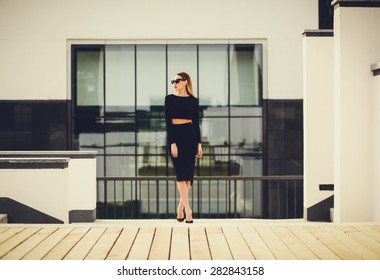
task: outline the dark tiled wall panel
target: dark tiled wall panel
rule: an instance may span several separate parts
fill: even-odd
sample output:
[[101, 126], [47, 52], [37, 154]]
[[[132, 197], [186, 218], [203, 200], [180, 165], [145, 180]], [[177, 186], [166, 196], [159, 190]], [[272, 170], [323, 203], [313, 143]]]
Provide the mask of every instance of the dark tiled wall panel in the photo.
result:
[[264, 175], [303, 175], [303, 100], [264, 100], [265, 124], [264, 123], [267, 145], [265, 154]]
[[[263, 106], [264, 112], [264, 133], [267, 145], [264, 152], [264, 158], [263, 175], [275, 176], [276, 175], [303, 175], [303, 100], [264, 100]], [[269, 185], [264, 189], [263, 198], [264, 196], [263, 205], [263, 218], [271, 219], [286, 218], [299, 218], [303, 217], [303, 190], [282, 182], [278, 185]], [[278, 198], [272, 195], [279, 187], [281, 191]]]
[[68, 150], [70, 140], [69, 133], [69, 119], [71, 102], [67, 100], [46, 100], [41, 101], [29, 100], [9, 100], [4, 101], [0, 101], [0, 150]]

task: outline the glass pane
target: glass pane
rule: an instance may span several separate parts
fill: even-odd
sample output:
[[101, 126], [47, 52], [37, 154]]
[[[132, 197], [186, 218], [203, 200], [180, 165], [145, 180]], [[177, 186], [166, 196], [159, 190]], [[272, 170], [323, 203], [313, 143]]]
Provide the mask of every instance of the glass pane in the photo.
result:
[[219, 106], [224, 106], [228, 105], [228, 45], [199, 45], [199, 91], [200, 105]]
[[170, 81], [176, 73], [181, 72], [185, 72], [190, 75], [193, 85], [193, 89], [197, 96], [197, 49], [196, 45], [168, 45], [168, 66], [167, 64], [168, 74], [167, 72], [168, 77], [167, 86], [168, 84], [169, 93], [173, 93], [173, 85], [170, 84]]
[[136, 78], [137, 82], [137, 105], [139, 109], [148, 111], [150, 110], [149, 106], [154, 105], [163, 105], [165, 96], [167, 91], [166, 82], [166, 50], [165, 45], [141, 45], [137, 47], [136, 55], [137, 61], [137, 74]]
[[99, 177], [103, 177], [104, 175], [104, 156], [97, 155], [96, 158], [96, 176]]
[[139, 119], [138, 124], [139, 130], [137, 134], [137, 141], [138, 145], [137, 154], [142, 156], [138, 156], [138, 174], [141, 176], [151, 176], [155, 175], [164, 176], [166, 175], [166, 133], [163, 120], [161, 119]]
[[135, 176], [135, 157], [133, 156], [107, 156], [106, 159], [106, 176], [108, 176], [113, 177], [111, 176], [120, 177], [130, 177]]
[[[150, 154], [146, 154], [137, 156], [137, 164], [138, 176], [166, 176], [166, 158], [164, 154], [160, 155], [161, 154]], [[154, 147], [147, 147], [148, 149], [150, 148], [154, 149]]]
[[80, 150], [87, 151], [85, 150], [93, 151], [97, 151], [98, 155], [104, 154], [104, 137], [103, 133], [80, 133], [78, 139], [79, 139], [77, 144]]
[[[202, 156], [202, 157], [199, 161], [199, 170], [200, 176], [227, 176], [229, 175], [228, 170], [229, 169], [228, 164], [228, 150], [226, 154], [223, 153], [219, 154], [218, 153], [217, 149], [215, 154], [207, 155]], [[198, 172], [198, 166], [195, 170], [195, 174], [199, 173]]]
[[106, 111], [110, 112], [134, 112], [135, 100], [135, 53], [134, 46], [126, 45], [108, 45], [106, 48]]
[[228, 142], [228, 118], [203, 118], [201, 121], [201, 134], [202, 142], [205, 146], [209, 146], [213, 150], [203, 152], [209, 153], [207, 152], [214, 153], [214, 149], [219, 148], [219, 147], [223, 149], [228, 148], [229, 143]]
[[217, 176], [228, 175], [229, 146], [228, 141], [228, 119], [226, 118], [203, 118], [201, 127], [203, 156], [199, 162], [200, 175], [207, 176], [211, 176], [212, 175]]
[[135, 154], [135, 133], [133, 132], [109, 132], [107, 133], [106, 134], [106, 153], [109, 154]]
[[230, 99], [231, 105], [241, 105], [256, 106], [260, 105], [261, 94], [262, 62], [261, 45], [231, 45], [230, 62], [230, 95], [231, 95]]
[[231, 118], [231, 126], [230, 130], [231, 138], [231, 154], [238, 153], [253, 153], [259, 152], [261, 155], [262, 149], [262, 118]]
[[231, 116], [244, 117], [242, 116], [258, 117], [262, 117], [262, 107], [241, 107], [231, 106], [230, 108], [230, 112]]
[[164, 132], [155, 132], [143, 131], [138, 133], [137, 137], [138, 145], [138, 154], [164, 154], [165, 152], [165, 146], [166, 136]]
[[104, 107], [104, 74], [103, 65], [104, 67], [103, 58], [104, 53], [102, 49], [97, 48], [93, 50], [77, 50], [77, 71], [76, 75], [77, 81], [77, 106], [97, 106]]
[[231, 163], [236, 165], [238, 173], [234, 175], [254, 176], [258, 176], [262, 175], [262, 135], [262, 118], [231, 118], [231, 158]]
[[213, 117], [228, 116], [228, 107], [218, 107], [206, 106], [202, 106], [199, 108], [203, 109], [202, 112], [204, 117]]

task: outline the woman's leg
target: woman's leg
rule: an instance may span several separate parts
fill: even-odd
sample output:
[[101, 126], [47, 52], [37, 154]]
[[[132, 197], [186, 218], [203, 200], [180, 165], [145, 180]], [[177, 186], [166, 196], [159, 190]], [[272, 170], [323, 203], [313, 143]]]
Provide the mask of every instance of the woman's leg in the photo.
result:
[[189, 204], [188, 195], [188, 186], [186, 181], [178, 181], [177, 184], [180, 195], [180, 198], [181, 202], [185, 209], [186, 215], [186, 220], [188, 221], [192, 221], [192, 211]]
[[180, 220], [184, 218], [184, 206], [181, 199], [180, 199], [177, 209], [177, 219], [181, 219]]
[[[181, 199], [180, 199], [177, 209], [177, 218], [181, 219], [182, 217], [183, 219], [183, 211], [185, 207], [184, 208], [184, 204], [183, 204]], [[191, 181], [185, 181], [186, 183], [187, 189], [187, 193], [189, 193], [189, 190], [191, 186]]]

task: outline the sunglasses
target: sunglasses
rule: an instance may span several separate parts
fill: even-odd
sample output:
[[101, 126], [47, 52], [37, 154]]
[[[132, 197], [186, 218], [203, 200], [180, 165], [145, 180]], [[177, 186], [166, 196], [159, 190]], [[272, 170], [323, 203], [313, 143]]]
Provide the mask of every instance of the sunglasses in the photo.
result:
[[181, 81], [185, 80], [183, 79], [177, 79], [169, 81], [172, 83], [170, 84], [175, 84], [173, 83], [177, 84]]

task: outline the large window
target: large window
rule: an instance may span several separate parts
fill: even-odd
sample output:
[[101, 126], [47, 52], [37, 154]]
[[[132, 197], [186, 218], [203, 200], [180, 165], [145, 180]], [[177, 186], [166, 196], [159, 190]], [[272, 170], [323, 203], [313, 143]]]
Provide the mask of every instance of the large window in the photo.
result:
[[73, 128], [73, 149], [98, 151], [97, 162], [97, 176], [166, 176], [174, 174], [172, 165], [167, 155], [166, 137], [163, 107], [165, 95], [172, 93], [172, 87], [169, 81], [177, 72], [186, 71], [192, 78], [194, 88], [200, 104], [200, 121], [204, 155], [197, 163], [195, 175], [262, 175], [262, 144], [263, 140], [262, 109], [262, 46], [258, 44], [189, 44], [147, 45], [72, 45]]

